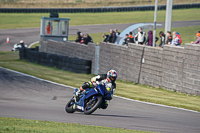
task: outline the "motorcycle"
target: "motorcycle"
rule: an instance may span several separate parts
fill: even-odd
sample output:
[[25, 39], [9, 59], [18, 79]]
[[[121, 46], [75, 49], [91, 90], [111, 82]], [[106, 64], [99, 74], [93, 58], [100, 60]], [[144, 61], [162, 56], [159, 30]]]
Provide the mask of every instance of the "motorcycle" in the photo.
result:
[[[12, 47], [12, 51], [19, 51], [20, 47], [21, 49], [22, 47], [20, 43], [18, 44], [14, 44], [13, 49]], [[27, 45], [24, 45], [25, 48], [27, 48]]]
[[112, 98], [111, 92], [107, 91], [107, 90], [104, 86], [100, 84], [93, 88], [88, 88], [80, 94], [81, 95], [76, 96], [76, 91], [77, 93], [78, 89], [75, 89], [73, 95], [73, 96], [66, 105], [65, 108], [65, 109], [67, 113], [74, 113], [75, 111], [84, 112], [84, 114], [88, 115], [91, 114], [98, 108], [106, 109], [107, 107], [106, 100], [111, 100]]

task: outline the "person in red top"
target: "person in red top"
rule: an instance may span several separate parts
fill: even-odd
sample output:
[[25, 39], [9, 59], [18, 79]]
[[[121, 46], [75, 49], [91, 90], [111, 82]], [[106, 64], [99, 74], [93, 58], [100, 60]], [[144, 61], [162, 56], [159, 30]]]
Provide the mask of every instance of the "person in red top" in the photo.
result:
[[178, 32], [174, 31], [173, 34], [174, 35], [176, 35], [179, 39], [179, 40], [180, 46], [182, 42], [180, 34]]
[[49, 21], [48, 24], [46, 28], [47, 34], [51, 34], [52, 28], [51, 24], [50, 23]]

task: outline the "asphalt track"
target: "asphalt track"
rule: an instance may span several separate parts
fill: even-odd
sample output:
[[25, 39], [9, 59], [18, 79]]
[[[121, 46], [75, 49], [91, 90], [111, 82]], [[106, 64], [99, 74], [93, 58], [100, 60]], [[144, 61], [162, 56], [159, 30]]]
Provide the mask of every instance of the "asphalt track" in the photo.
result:
[[67, 101], [71, 98], [73, 91], [72, 87], [67, 87], [53, 84], [43, 80], [41, 80], [17, 73], [1, 68], [0, 69], [0, 117], [11, 117], [28, 119], [53, 121], [71, 123], [75, 123], [87, 125], [92, 125], [112, 127], [123, 128], [128, 129], [150, 131], [173, 133], [199, 133], [200, 129], [200, 113], [164, 107], [163, 107], [130, 101], [115, 97], [109, 104], [108, 108], [105, 110], [99, 109], [91, 115], [84, 115], [83, 113], [79, 113], [69, 114], [65, 112], [64, 108]]
[[[25, 29], [12, 29], [0, 30], [0, 51], [10, 51], [12, 48], [14, 44], [19, 43], [20, 40], [24, 40], [25, 44], [29, 45], [34, 42], [40, 40], [40, 28], [27, 28]], [[98, 25], [94, 25], [76, 26], [70, 26], [69, 29], [69, 35], [76, 35], [77, 30], [78, 31], [82, 31], [84, 33], [94, 33], [109, 32], [109, 29], [116, 29], [116, 28], [121, 31], [128, 27], [129, 26], [135, 24], [133, 23], [129, 24], [114, 24]], [[200, 20], [196, 20], [192, 21], [178, 21], [172, 22], [172, 27], [180, 27], [195, 26], [200, 25]], [[10, 38], [10, 42], [8, 45], [6, 42], [6, 38], [8, 37]], [[163, 25], [162, 27], [164, 27], [164, 22], [159, 23]], [[101, 35], [100, 37], [102, 37]]]

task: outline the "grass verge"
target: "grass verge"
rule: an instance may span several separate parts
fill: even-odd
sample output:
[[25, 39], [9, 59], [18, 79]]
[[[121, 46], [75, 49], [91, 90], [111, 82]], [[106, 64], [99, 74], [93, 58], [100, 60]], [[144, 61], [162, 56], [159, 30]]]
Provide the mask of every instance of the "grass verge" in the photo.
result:
[[106, 132], [113, 133], [150, 133], [152, 132], [140, 131], [130, 130], [118, 128], [114, 128], [98, 126], [94, 126], [82, 125], [75, 123], [71, 123], [53, 122], [45, 121], [27, 120], [23, 119], [13, 118], [0, 117], [0, 132], [7, 133], [17, 133], [15, 132], [24, 133], [30, 132], [33, 133], [95, 133], [102, 133]]
[[[172, 28], [172, 31], [176, 31], [180, 33], [182, 40], [182, 45], [184, 45], [186, 43], [190, 43], [192, 41], [196, 41], [196, 33], [200, 30], [200, 26], [192, 26], [188, 27], [178, 27]], [[89, 35], [93, 38], [94, 43], [100, 43], [103, 39], [102, 34], [104, 33], [94, 33]], [[164, 28], [158, 28], [156, 34], [157, 32], [157, 37], [159, 37], [159, 32], [162, 31], [164, 32]], [[69, 40], [74, 40], [76, 39], [76, 35], [74, 36], [69, 36]], [[106, 34], [109, 34], [107, 31]]]
[[[160, 88], [155, 88], [143, 85], [134, 85], [132, 82], [122, 81], [117, 80], [117, 86], [116, 95], [125, 97], [137, 100], [154, 103], [167, 105], [172, 106], [199, 111], [200, 113], [200, 96], [187, 95], [187, 94], [176, 92], [171, 91]], [[0, 51], [0, 66], [32, 75], [45, 79], [70, 86], [79, 87], [81, 86], [83, 82], [89, 81], [93, 75], [82, 74], [78, 74], [57, 69], [39, 65], [27, 62], [26, 60], [20, 61], [19, 59], [18, 52], [4, 52]]]
[[39, 44], [39, 43], [37, 43], [33, 44], [30, 48], [34, 48], [40, 45]]
[[[60, 18], [70, 18], [70, 25], [83, 25], [102, 24], [109, 24], [130, 23], [140, 23], [140, 22], [144, 23], [149, 22], [153, 22], [154, 18], [154, 11], [135, 11], [133, 12], [116, 12], [96, 13], [61, 13], [59, 14]], [[42, 16], [45, 17], [49, 17], [49, 13], [0, 13], [0, 18], [2, 18], [0, 22], [0, 29], [8, 29], [25, 28], [29, 28], [40, 27], [40, 21]], [[172, 15], [172, 21], [183, 21], [196, 20], [200, 20], [197, 16], [200, 11], [200, 8], [195, 8], [193, 9], [187, 9], [173, 10]], [[164, 10], [159, 10], [157, 14], [157, 22], [163, 22], [165, 21], [165, 17], [166, 11]]]

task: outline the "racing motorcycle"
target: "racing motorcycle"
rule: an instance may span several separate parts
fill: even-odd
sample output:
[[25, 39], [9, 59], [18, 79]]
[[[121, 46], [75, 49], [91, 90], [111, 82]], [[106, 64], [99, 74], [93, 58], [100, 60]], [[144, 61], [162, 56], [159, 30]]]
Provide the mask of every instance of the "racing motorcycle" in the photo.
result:
[[76, 91], [77, 93], [78, 89], [75, 89], [73, 95], [73, 96], [66, 105], [65, 108], [66, 112], [69, 113], [74, 113], [75, 111], [84, 112], [84, 114], [88, 115], [91, 114], [98, 108], [106, 109], [107, 107], [106, 100], [111, 100], [112, 98], [111, 92], [107, 91], [107, 90], [104, 86], [100, 84], [93, 88], [88, 88], [80, 94], [77, 97], [76, 95]]
[[20, 48], [22, 48], [22, 44], [26, 49], [27, 47], [27, 45], [24, 45], [23, 39], [22, 41], [21, 39], [20, 43], [16, 44], [15, 43], [12, 49], [12, 51], [19, 51]]

